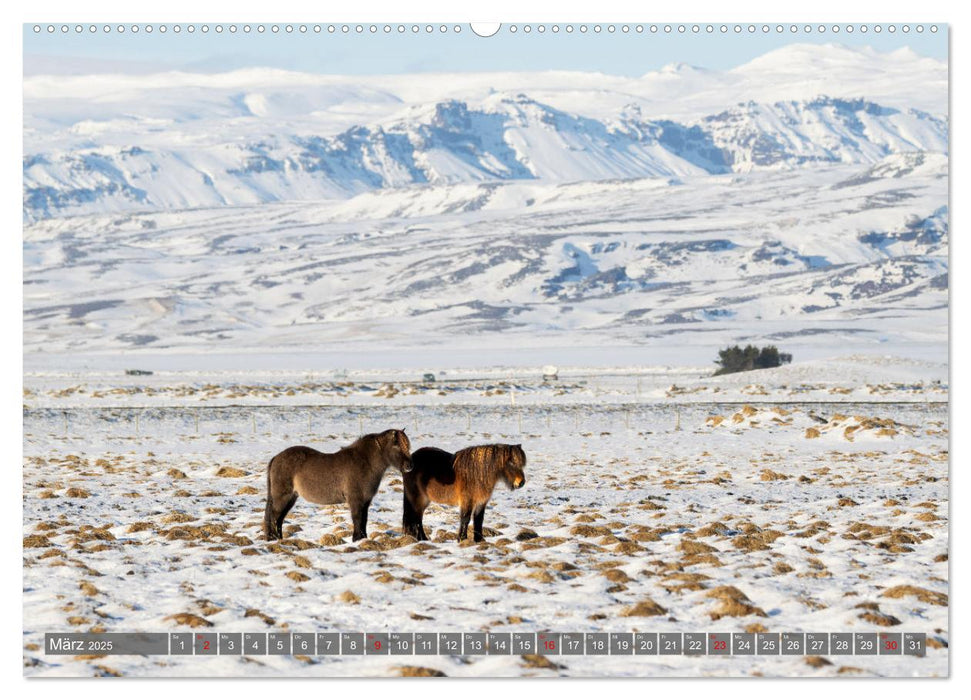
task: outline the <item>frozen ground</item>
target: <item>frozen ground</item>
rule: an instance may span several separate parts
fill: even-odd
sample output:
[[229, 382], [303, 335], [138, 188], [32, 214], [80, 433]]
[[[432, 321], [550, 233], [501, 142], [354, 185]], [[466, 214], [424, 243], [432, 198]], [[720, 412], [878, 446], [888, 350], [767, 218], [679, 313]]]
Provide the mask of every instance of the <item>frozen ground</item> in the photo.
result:
[[[401, 372], [351, 373], [333, 386], [302, 388], [307, 378], [288, 376], [130, 377], [113, 387], [110, 376], [27, 375], [24, 422], [24, 674], [56, 676], [125, 675], [399, 675], [416, 665], [453, 676], [598, 675], [944, 676], [948, 674], [948, 427], [946, 366], [928, 363], [844, 358], [713, 380], [692, 369], [570, 370], [553, 386], [526, 379], [502, 387], [503, 371], [468, 373], [424, 390]], [[927, 658], [847, 657], [809, 658], [553, 657], [550, 665], [529, 657], [46, 657], [40, 649], [45, 631], [212, 631], [912, 631], [928, 633]], [[456, 543], [457, 512], [433, 505], [425, 516], [433, 542], [419, 545], [400, 534], [400, 475], [388, 473], [371, 509], [370, 539], [352, 545], [347, 509], [298, 503], [288, 520], [287, 540], [268, 546], [260, 537], [267, 460], [286, 445], [302, 443], [333, 450], [361, 432], [407, 426], [414, 447], [433, 444], [452, 449], [483, 442], [522, 442], [529, 457], [526, 488], [513, 493], [498, 488], [486, 517], [487, 543]]]

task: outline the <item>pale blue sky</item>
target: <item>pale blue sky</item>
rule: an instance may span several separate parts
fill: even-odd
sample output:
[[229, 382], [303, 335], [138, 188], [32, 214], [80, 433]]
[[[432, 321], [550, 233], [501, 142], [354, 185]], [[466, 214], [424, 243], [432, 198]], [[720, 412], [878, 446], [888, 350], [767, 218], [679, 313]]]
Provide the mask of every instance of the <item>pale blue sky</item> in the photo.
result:
[[688, 32], [664, 34], [661, 24], [654, 35], [646, 24], [642, 34], [630, 33], [600, 31], [574, 32], [545, 33], [509, 32], [507, 27], [490, 39], [475, 37], [464, 24], [462, 34], [440, 33], [437, 24], [432, 34], [412, 33], [410, 24], [405, 33], [384, 34], [379, 24], [377, 34], [353, 32], [328, 34], [326, 24], [318, 35], [309, 26], [306, 34], [286, 31], [257, 33], [253, 24], [251, 33], [230, 33], [226, 23], [222, 33], [199, 31], [174, 34], [169, 24], [167, 33], [138, 31], [119, 34], [114, 24], [110, 33], [84, 31], [77, 35], [72, 24], [68, 32], [48, 33], [46, 24], [38, 35], [30, 24], [24, 26], [25, 73], [50, 72], [85, 73], [92, 66], [139, 73], [152, 70], [171, 69], [210, 72], [257, 66], [330, 74], [378, 74], [452, 71], [537, 70], [549, 69], [595, 71], [633, 77], [676, 61], [718, 70], [733, 68], [771, 50], [792, 43], [840, 43], [853, 46], [868, 45], [884, 52], [908, 46], [921, 55], [946, 60], [948, 53], [947, 25], [939, 25], [937, 33], [930, 33], [926, 24], [923, 33], [895, 31], [869, 32], [833, 32], [829, 24], [825, 33], [803, 31], [801, 24], [797, 33], [771, 31], [750, 34], [745, 24], [740, 34], [720, 34], [716, 25], [714, 34]]

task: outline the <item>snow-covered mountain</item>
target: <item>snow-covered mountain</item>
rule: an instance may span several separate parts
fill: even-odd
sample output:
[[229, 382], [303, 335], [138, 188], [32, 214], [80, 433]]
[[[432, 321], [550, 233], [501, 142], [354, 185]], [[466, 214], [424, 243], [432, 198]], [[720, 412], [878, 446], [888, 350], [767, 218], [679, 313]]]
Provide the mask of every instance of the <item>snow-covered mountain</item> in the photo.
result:
[[680, 343], [692, 348], [752, 340], [786, 345], [946, 346], [948, 286], [948, 128], [946, 65], [905, 52], [886, 54], [835, 46], [792, 46], [725, 73], [676, 64], [638, 78], [566, 73], [350, 78], [256, 70], [217, 75], [95, 76], [31, 76], [25, 79], [24, 219], [25, 351], [55, 354], [129, 350], [190, 353], [229, 342], [233, 348], [275, 352], [322, 346], [344, 349], [422, 342], [484, 348], [543, 345]]
[[24, 217], [29, 220], [53, 216], [104, 211], [164, 210], [275, 201], [344, 198], [368, 190], [412, 185], [531, 179], [554, 183], [625, 178], [693, 176], [824, 163], [873, 163], [890, 154], [947, 151], [947, 121], [924, 112], [886, 107], [860, 99], [819, 98], [770, 104], [745, 103], [688, 123], [650, 119], [639, 106], [629, 106], [613, 119], [601, 120], [568, 113], [523, 95], [494, 94], [474, 103], [455, 100], [413, 107], [403, 116], [384, 123], [351, 127], [333, 136], [275, 133], [241, 138], [230, 131], [222, 141], [205, 145], [176, 140], [151, 146], [100, 146], [95, 139], [75, 149], [33, 153], [24, 157]]
[[373, 189], [415, 185], [529, 179], [557, 182], [649, 177], [681, 177], [830, 163], [874, 163], [894, 153], [947, 152], [947, 65], [903, 50], [888, 54], [836, 45], [793, 45], [770, 53], [732, 71], [713, 71], [676, 63], [637, 78], [561, 72], [367, 77], [319, 76], [253, 68], [224, 74], [167, 73], [152, 75], [31, 75], [25, 79], [24, 220], [95, 212], [161, 210], [297, 200], [341, 199]]

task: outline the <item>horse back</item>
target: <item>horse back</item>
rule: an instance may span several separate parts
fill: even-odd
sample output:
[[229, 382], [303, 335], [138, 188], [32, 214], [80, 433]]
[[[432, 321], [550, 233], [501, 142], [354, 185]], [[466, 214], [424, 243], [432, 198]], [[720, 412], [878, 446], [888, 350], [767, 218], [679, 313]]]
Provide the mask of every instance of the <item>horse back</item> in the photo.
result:
[[271, 470], [276, 477], [289, 480], [297, 494], [309, 501], [320, 504], [330, 504], [344, 502], [346, 495], [348, 478], [353, 476], [353, 460], [342, 451], [335, 453], [324, 453], [308, 446], [294, 446], [288, 448], [275, 457], [271, 463]]
[[438, 448], [430, 447], [424, 447], [412, 453], [413, 470], [404, 475], [406, 486], [411, 489], [417, 489], [434, 502], [457, 505], [461, 496], [462, 486], [456, 475], [453, 465], [454, 461], [454, 454]]

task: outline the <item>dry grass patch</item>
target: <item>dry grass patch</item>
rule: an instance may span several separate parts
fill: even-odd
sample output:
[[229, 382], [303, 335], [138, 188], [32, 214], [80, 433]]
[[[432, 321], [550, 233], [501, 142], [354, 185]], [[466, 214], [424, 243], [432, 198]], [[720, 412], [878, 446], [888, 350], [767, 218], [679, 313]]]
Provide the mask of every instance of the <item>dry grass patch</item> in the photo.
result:
[[206, 619], [198, 615], [187, 612], [183, 612], [167, 616], [162, 620], [167, 621], [171, 621], [178, 625], [186, 625], [192, 628], [203, 627], [212, 627], [213, 623]]
[[677, 550], [685, 554], [704, 554], [719, 551], [714, 547], [705, 543], [694, 540], [682, 540], [678, 545]]
[[667, 614], [667, 609], [658, 604], [649, 597], [621, 611], [620, 617], [645, 617], [658, 616]]
[[616, 583], [626, 583], [633, 580], [623, 571], [615, 568], [611, 568], [602, 572], [602, 575], [609, 581]]
[[591, 537], [612, 535], [613, 531], [609, 527], [603, 526], [594, 526], [587, 524], [580, 524], [571, 527], [570, 532], [571, 535], [584, 537]]
[[832, 665], [832, 663], [825, 658], [820, 656], [812, 655], [804, 658], [806, 664], [813, 668], [819, 668]]
[[419, 666], [399, 666], [393, 668], [399, 677], [447, 677], [445, 673], [437, 669]]
[[621, 541], [615, 545], [612, 551], [618, 554], [629, 556], [634, 556], [646, 552], [648, 550], [634, 542], [626, 541]]
[[216, 477], [231, 478], [238, 478], [248, 476], [251, 474], [243, 470], [227, 466], [223, 466], [215, 474]]
[[523, 662], [521, 665], [526, 668], [540, 669], [557, 670], [567, 668], [563, 665], [557, 664], [545, 655], [533, 654], [525, 654], [520, 656]]
[[360, 604], [361, 598], [350, 590], [346, 590], [335, 598], [339, 601], [347, 604], [354, 605]]
[[23, 538], [23, 548], [45, 548], [53, 545], [45, 535], [32, 534], [34, 535], [29, 535]]
[[247, 618], [251, 617], [255, 617], [261, 620], [269, 626], [275, 625], [275, 619], [256, 609], [247, 609], [244, 615]]
[[705, 597], [718, 600], [718, 606], [708, 614], [714, 622], [724, 617], [742, 617], [752, 615], [763, 617], [769, 617], [763, 610], [758, 607], [740, 590], [733, 586], [720, 586], [707, 592]]
[[947, 594], [941, 593], [918, 587], [909, 585], [900, 585], [889, 588], [882, 593], [881, 597], [897, 599], [905, 597], [915, 597], [921, 602], [934, 605], [947, 606], [949, 598]]
[[868, 610], [858, 616], [858, 618], [875, 625], [884, 627], [900, 625], [901, 621], [897, 618], [891, 615], [877, 611]]

